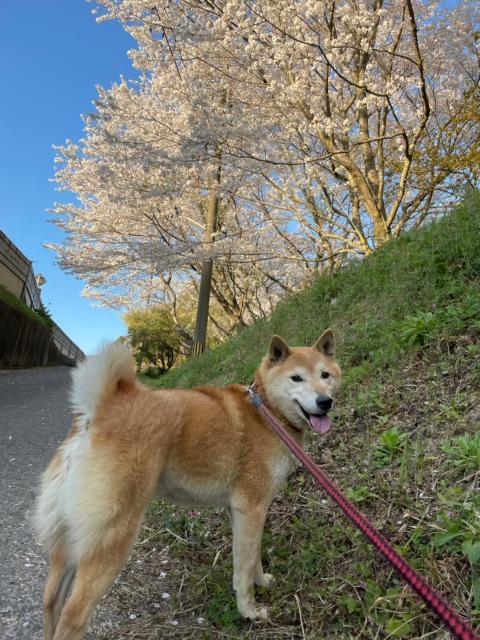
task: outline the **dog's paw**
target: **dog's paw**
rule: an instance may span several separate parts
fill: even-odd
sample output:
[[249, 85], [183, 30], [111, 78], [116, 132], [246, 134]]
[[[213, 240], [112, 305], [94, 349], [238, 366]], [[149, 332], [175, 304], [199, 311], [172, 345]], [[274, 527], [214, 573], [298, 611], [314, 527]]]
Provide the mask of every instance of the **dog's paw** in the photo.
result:
[[270, 574], [266, 573], [265, 573], [260, 577], [255, 579], [255, 584], [256, 584], [261, 587], [267, 588], [271, 588], [275, 583], [276, 581], [274, 576]]
[[253, 607], [251, 613], [246, 617], [249, 619], [254, 622], [258, 622], [267, 621], [268, 619], [268, 609], [264, 607]]
[[252, 605], [240, 606], [238, 608], [240, 613], [242, 617], [251, 621], [264, 621], [268, 620], [268, 612], [267, 608], [263, 607], [258, 607], [253, 604]]

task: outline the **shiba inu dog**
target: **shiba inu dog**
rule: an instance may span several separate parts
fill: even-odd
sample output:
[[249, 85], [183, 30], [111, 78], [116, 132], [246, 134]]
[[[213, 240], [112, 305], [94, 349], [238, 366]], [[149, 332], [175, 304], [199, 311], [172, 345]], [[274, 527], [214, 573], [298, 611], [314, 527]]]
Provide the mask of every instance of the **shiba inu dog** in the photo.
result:
[[[228, 510], [233, 528], [233, 582], [240, 614], [251, 619], [268, 617], [265, 609], [256, 607], [252, 585], [270, 586], [274, 578], [263, 570], [261, 558], [261, 538], [268, 507], [295, 465], [292, 455], [251, 403], [243, 385], [234, 384], [221, 388], [204, 386], [192, 389], [152, 390], [145, 387], [136, 378], [129, 349], [121, 344], [110, 344], [99, 355], [85, 359], [74, 371], [71, 396], [74, 418], [70, 432], [55, 454], [43, 477], [35, 518], [38, 539], [49, 554], [50, 570], [43, 596], [45, 640], [79, 640], [84, 637], [92, 611], [123, 567], [136, 537], [147, 503], [155, 495], [181, 505], [222, 506]], [[329, 410], [341, 376], [334, 352], [334, 335], [327, 329], [312, 347], [291, 347], [280, 337], [274, 336], [255, 376], [256, 391], [299, 444], [303, 444], [305, 428], [310, 426], [322, 435], [330, 428]]]

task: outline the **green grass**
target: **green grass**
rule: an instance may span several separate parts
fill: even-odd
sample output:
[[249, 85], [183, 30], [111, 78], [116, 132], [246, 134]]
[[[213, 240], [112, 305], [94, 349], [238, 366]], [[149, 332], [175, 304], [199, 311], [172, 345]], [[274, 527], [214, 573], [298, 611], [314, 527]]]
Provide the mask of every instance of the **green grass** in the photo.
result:
[[26, 316], [35, 320], [48, 327], [52, 326], [53, 322], [50, 317], [48, 312], [44, 310], [38, 312], [29, 307], [16, 296], [2, 286], [0, 284], [0, 299], [21, 312]]
[[[296, 345], [312, 343], [327, 326], [333, 326], [338, 339], [338, 357], [345, 372], [331, 432], [324, 438], [309, 437], [308, 449], [375, 524], [450, 601], [464, 616], [480, 623], [480, 444], [477, 431], [480, 420], [480, 199], [477, 193], [445, 219], [389, 243], [369, 258], [313, 282], [305, 290], [283, 301], [269, 320], [250, 327], [226, 343], [162, 377], [155, 385], [186, 386], [203, 383], [249, 382], [274, 332]], [[134, 569], [123, 578], [120, 593], [133, 593], [122, 604], [144, 612], [138, 620], [122, 625], [115, 637], [156, 638], [276, 638], [363, 640], [395, 638], [449, 638], [414, 595], [350, 525], [306, 473], [298, 469], [271, 508], [262, 544], [266, 570], [278, 577], [273, 591], [258, 590], [258, 600], [269, 608], [271, 619], [267, 625], [250, 625], [239, 620], [231, 590], [231, 541], [228, 519], [219, 511], [189, 512], [164, 504], [154, 505], [146, 518], [145, 541], [135, 551], [133, 565], [147, 557], [153, 576], [162, 569], [159, 558], [168, 557], [168, 590], [174, 595], [162, 609], [148, 609], [158, 589], [155, 579], [136, 578]]]

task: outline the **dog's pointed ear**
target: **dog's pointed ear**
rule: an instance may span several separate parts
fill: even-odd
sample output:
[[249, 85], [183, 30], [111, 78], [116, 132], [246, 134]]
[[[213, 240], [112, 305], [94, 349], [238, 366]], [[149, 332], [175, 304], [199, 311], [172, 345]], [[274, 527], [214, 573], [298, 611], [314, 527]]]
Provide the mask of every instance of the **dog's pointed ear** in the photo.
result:
[[313, 347], [314, 348], [324, 355], [331, 357], [335, 357], [335, 340], [333, 332], [329, 327], [327, 330], [325, 330], [314, 344]]
[[271, 339], [268, 352], [269, 359], [271, 364], [277, 364], [283, 362], [290, 354], [290, 350], [288, 344], [280, 336], [274, 335]]

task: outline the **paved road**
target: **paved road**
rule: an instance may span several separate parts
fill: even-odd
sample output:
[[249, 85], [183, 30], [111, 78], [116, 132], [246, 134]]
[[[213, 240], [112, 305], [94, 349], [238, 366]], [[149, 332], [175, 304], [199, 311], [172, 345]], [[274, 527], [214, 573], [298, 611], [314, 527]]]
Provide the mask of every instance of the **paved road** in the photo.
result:
[[47, 571], [45, 557], [33, 539], [31, 524], [32, 511], [40, 474], [46, 466], [56, 446], [68, 431], [70, 418], [67, 396], [71, 370], [66, 367], [55, 367], [10, 371], [0, 371], [0, 604], [0, 640], [39, 640], [41, 636], [41, 594]]

